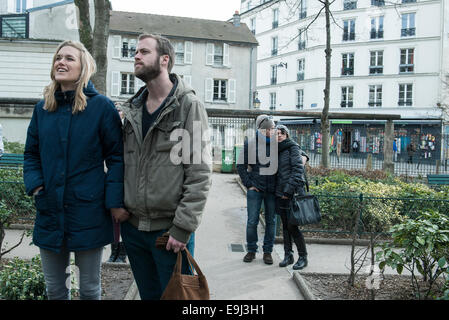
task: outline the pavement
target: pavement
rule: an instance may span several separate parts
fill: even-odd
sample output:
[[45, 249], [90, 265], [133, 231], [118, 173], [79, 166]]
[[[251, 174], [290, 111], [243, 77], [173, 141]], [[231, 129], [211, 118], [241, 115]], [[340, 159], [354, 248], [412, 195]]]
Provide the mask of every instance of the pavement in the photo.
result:
[[[301, 275], [305, 273], [349, 274], [351, 246], [345, 242], [328, 239], [315, 240], [306, 238], [308, 257], [308, 266], [300, 271], [293, 271], [292, 265], [281, 269], [278, 265], [283, 258], [283, 243], [275, 243], [273, 255], [274, 265], [266, 265], [262, 260], [262, 251], [260, 247], [255, 260], [249, 264], [242, 261], [245, 254], [246, 222], [246, 197], [244, 191], [237, 182], [238, 175], [213, 173], [211, 188], [201, 223], [195, 235], [195, 259], [207, 279], [212, 300], [307, 300], [314, 299], [313, 295]], [[38, 254], [39, 250], [35, 245], [29, 245], [32, 239], [25, 237], [21, 245], [5, 256], [5, 258], [19, 257], [23, 259], [29, 259]], [[4, 245], [10, 246], [17, 243], [23, 231], [15, 229], [7, 229]], [[140, 299], [134, 282], [124, 300], [135, 300]], [[260, 222], [258, 231], [259, 235], [259, 244], [263, 239], [264, 227]], [[103, 256], [103, 263], [109, 258], [110, 247], [106, 246]], [[369, 272], [369, 266], [364, 266], [359, 273]], [[387, 269], [384, 274], [396, 274], [393, 270]], [[298, 254], [295, 249], [295, 260]], [[364, 248], [360, 246], [355, 249]]]

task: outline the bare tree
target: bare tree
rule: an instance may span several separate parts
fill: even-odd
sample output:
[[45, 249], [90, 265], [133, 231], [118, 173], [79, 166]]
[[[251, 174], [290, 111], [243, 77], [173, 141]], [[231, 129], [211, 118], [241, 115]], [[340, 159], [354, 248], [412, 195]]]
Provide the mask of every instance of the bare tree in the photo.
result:
[[[326, 26], [326, 41], [325, 58], [326, 64], [325, 87], [323, 91], [324, 97], [324, 105], [322, 110], [321, 119], [322, 149], [321, 167], [330, 168], [329, 154], [330, 144], [330, 126], [329, 117], [330, 93], [331, 71], [331, 58], [332, 54], [331, 43], [331, 23], [330, 18], [332, 17], [334, 23], [338, 26], [332, 14], [330, 7], [336, 0], [318, 0], [322, 5], [322, 7], [308, 25], [295, 37], [291, 38], [285, 46], [287, 46], [296, 39], [309, 30], [310, 26], [311, 27], [324, 11]], [[302, 1], [300, 0], [274, 0], [268, 3], [267, 2], [267, 7], [279, 2], [284, 2], [290, 10], [290, 12], [295, 12], [300, 9]]]
[[110, 12], [112, 8], [109, 0], [94, 0], [94, 13], [95, 21], [93, 31], [90, 23], [91, 9], [92, 9], [89, 5], [89, 1], [83, 0], [75, 0], [74, 2], [78, 9], [79, 34], [80, 40], [90, 52], [95, 60], [97, 65], [97, 73], [92, 77], [92, 81], [99, 92], [106, 95], [107, 56], [108, 38], [109, 34]]

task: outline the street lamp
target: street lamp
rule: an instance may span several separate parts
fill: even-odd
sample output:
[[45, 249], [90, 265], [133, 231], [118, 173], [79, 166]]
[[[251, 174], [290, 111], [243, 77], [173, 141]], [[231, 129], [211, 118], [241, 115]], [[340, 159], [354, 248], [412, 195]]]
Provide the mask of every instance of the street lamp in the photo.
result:
[[253, 105], [254, 109], [258, 109], [260, 108], [260, 104], [261, 104], [260, 100], [256, 97], [253, 101]]

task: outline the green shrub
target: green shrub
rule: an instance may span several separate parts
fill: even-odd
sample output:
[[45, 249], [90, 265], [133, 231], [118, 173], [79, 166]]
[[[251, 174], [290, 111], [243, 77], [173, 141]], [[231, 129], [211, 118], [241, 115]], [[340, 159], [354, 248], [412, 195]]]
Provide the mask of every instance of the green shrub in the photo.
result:
[[[427, 210], [433, 210], [442, 213], [449, 214], [449, 188], [442, 188], [438, 191], [419, 183], [406, 183], [395, 177], [386, 175], [382, 180], [373, 180], [355, 175], [349, 175], [342, 170], [328, 171], [326, 176], [318, 178], [318, 185], [311, 184], [311, 192], [318, 196], [322, 213], [321, 227], [328, 229], [352, 231], [355, 221], [356, 215], [362, 214], [362, 231], [371, 232], [387, 232], [393, 225], [404, 222], [409, 217], [415, 218]], [[360, 198], [361, 193], [363, 197], [361, 202]]]
[[[415, 293], [418, 298], [428, 298], [432, 291], [432, 287], [440, 275], [444, 275], [446, 279], [449, 275], [448, 259], [449, 255], [449, 218], [445, 215], [439, 213], [435, 211], [423, 212], [417, 219], [408, 219], [403, 223], [396, 225], [391, 228], [393, 242], [384, 244], [381, 251], [377, 252], [377, 259], [380, 263], [379, 268], [384, 269], [387, 265], [394, 269], [401, 274], [404, 268], [412, 273], [412, 285]], [[423, 290], [419, 287], [419, 283], [417, 279], [417, 272], [421, 275], [427, 284], [427, 288]]]
[[4, 152], [7, 153], [23, 154], [24, 152], [25, 145], [19, 142], [11, 142], [7, 141], [4, 137]]
[[47, 299], [44, 277], [41, 266], [40, 256], [36, 256], [30, 261], [22, 260], [16, 257], [3, 267], [3, 270], [0, 271], [0, 298], [7, 300], [43, 300]]
[[0, 169], [0, 222], [7, 224], [8, 220], [13, 217], [20, 218], [25, 218], [31, 221], [35, 218], [35, 211], [32, 197], [28, 196], [25, 191], [25, 187], [23, 183], [23, 169]]

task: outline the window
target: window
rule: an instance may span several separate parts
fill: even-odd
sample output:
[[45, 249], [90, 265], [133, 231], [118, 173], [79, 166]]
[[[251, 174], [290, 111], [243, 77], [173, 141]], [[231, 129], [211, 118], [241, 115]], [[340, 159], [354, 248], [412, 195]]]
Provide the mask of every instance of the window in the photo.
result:
[[374, 6], [383, 6], [385, 5], [385, 1], [383, 0], [371, 0], [371, 5]]
[[275, 110], [276, 108], [276, 93], [270, 93], [270, 110]]
[[175, 64], [183, 64], [184, 62], [184, 43], [182, 42], [172, 42], [175, 52]]
[[355, 20], [353, 19], [349, 20], [344, 20], [343, 23], [343, 41], [355, 40]]
[[415, 13], [407, 13], [402, 15], [402, 23], [401, 36], [404, 37], [411, 36], [415, 36], [416, 29], [415, 26]]
[[272, 65], [271, 68], [271, 79], [270, 84], [273, 85], [277, 83], [277, 65]]
[[369, 73], [370, 75], [377, 74], [382, 74], [383, 72], [383, 51], [371, 51], [370, 54], [370, 64]]
[[299, 19], [303, 19], [307, 17], [307, 11], [306, 0], [300, 0], [299, 7]]
[[272, 56], [273, 56], [277, 55], [278, 51], [278, 37], [273, 37], [272, 40]]
[[305, 80], [304, 79], [305, 61], [305, 59], [302, 59], [298, 60], [298, 66], [297, 81]]
[[274, 29], [278, 27], [279, 19], [279, 9], [274, 9], [273, 11], [273, 15], [272, 28]]
[[368, 103], [369, 107], [381, 107], [382, 105], [382, 86], [380, 85], [370, 85], [369, 88], [369, 101]]
[[223, 47], [218, 45], [214, 47], [214, 65], [223, 65]]
[[[206, 65], [221, 66], [229, 66], [229, 45], [225, 43], [221, 44], [215, 43], [207, 43], [206, 52]], [[186, 44], [189, 43], [189, 47], [185, 47], [190, 48], [189, 53], [190, 51], [190, 59], [189, 63], [191, 63], [192, 49], [192, 42], [186, 42]], [[186, 56], [187, 54], [187, 49], [186, 50]]]
[[212, 103], [216, 102], [220, 103], [236, 103], [236, 79], [221, 79], [205, 78], [205, 101]]
[[23, 13], [27, 10], [26, 9], [27, 0], [16, 0], [16, 13]]
[[413, 85], [411, 84], [399, 84], [399, 98], [398, 105], [401, 106], [411, 106], [412, 104], [412, 93]]
[[122, 38], [122, 58], [134, 58], [136, 49], [136, 44], [137, 40], [135, 39]]
[[220, 80], [214, 79], [213, 92], [213, 100], [216, 101], [227, 101], [227, 94], [226, 96], [227, 90], [227, 81], [225, 80]]
[[354, 75], [354, 53], [346, 53], [342, 54], [342, 71], [341, 75]]
[[348, 10], [357, 9], [357, 1], [353, 0], [344, 0], [343, 3], [343, 10]]
[[28, 13], [25, 14], [20, 14], [0, 15], [0, 38], [29, 38], [29, 17]]
[[296, 95], [297, 99], [296, 108], [300, 110], [302, 110], [304, 106], [304, 91], [303, 89], [300, 89], [296, 90]]
[[399, 72], [402, 73], [409, 73], [414, 72], [414, 49], [401, 49], [400, 61]]
[[414, 3], [417, 1], [415, 0], [402, 0], [402, 3]]
[[299, 29], [298, 32], [298, 50], [304, 50], [306, 46], [306, 38], [307, 30], [305, 29]]
[[135, 77], [133, 74], [129, 73], [122, 73], [121, 76], [121, 89], [120, 93], [123, 95], [127, 95], [128, 94], [130, 95], [135, 93]]
[[341, 106], [342, 108], [349, 107], [353, 107], [353, 87], [351, 86], [346, 86], [341, 88], [342, 95], [341, 98]]
[[250, 23], [251, 28], [251, 32], [254, 34], [256, 34], [256, 18], [251, 18]]
[[373, 39], [382, 39], [384, 31], [383, 30], [383, 25], [384, 17], [382, 16], [374, 18], [371, 19], [371, 31], [370, 38]]

